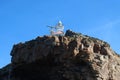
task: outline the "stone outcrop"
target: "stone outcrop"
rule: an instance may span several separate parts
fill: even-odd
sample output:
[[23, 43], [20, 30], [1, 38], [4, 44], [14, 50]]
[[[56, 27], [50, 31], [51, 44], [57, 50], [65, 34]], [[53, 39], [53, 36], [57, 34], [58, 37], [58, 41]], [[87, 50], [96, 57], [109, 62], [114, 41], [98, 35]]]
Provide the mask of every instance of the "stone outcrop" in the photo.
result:
[[10, 80], [10, 74], [11, 64], [8, 64], [8, 65], [4, 67], [1, 69], [0, 70], [0, 80]]
[[4, 68], [0, 70], [0, 80], [120, 80], [120, 56], [113, 51], [108, 43], [103, 41], [96, 38], [91, 37], [86, 35], [82, 35], [81, 33], [76, 33], [69, 30], [67, 30], [65, 36], [49, 36], [37, 37], [36, 39], [28, 41], [24, 43], [20, 43], [16, 45], [14, 45], [12, 50], [11, 53], [12, 58], [11, 60], [11, 64]]

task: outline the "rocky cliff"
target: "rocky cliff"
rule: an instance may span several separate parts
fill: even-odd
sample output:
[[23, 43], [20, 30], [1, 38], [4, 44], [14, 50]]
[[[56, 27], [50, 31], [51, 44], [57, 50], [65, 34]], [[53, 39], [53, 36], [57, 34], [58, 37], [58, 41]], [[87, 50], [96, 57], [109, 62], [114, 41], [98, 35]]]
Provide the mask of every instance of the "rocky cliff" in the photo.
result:
[[28, 41], [24, 43], [20, 43], [16, 45], [14, 45], [12, 50], [11, 53], [12, 58], [11, 60], [11, 64], [7, 65], [7, 66], [0, 70], [0, 80], [120, 80], [120, 56], [115, 53], [110, 47], [110, 45], [106, 42], [103, 41], [96, 38], [91, 37], [86, 35], [81, 35], [83, 34], [73, 32], [69, 30], [67, 30], [65, 36], [51, 36], [37, 37], [36, 39]]

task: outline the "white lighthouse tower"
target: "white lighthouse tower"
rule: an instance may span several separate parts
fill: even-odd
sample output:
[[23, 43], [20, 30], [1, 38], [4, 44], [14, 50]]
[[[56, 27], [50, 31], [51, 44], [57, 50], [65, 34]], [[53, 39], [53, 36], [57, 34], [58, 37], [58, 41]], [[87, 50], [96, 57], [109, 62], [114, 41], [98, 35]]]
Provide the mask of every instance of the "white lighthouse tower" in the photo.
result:
[[57, 26], [47, 26], [51, 28], [50, 33], [52, 36], [63, 36], [64, 34], [64, 27], [61, 21], [60, 21], [55, 25]]
[[63, 31], [64, 29], [64, 27], [61, 21], [59, 21], [57, 25], [55, 27], [56, 31]]

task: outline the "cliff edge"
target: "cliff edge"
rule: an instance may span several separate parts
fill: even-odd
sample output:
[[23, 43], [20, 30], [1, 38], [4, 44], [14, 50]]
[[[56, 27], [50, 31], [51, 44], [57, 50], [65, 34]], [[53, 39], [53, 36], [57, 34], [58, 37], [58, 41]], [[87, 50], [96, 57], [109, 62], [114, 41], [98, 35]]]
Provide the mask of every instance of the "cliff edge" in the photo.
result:
[[11, 60], [11, 64], [5, 67], [0, 70], [0, 80], [120, 80], [120, 56], [113, 51], [110, 47], [110, 46], [107, 42], [85, 35], [80, 34], [82, 33], [76, 33], [69, 30], [67, 30], [65, 35], [63, 36], [48, 36], [38, 37], [35, 39], [28, 41], [24, 43], [20, 43], [16, 45], [14, 45], [12, 50], [11, 53], [12, 58]]

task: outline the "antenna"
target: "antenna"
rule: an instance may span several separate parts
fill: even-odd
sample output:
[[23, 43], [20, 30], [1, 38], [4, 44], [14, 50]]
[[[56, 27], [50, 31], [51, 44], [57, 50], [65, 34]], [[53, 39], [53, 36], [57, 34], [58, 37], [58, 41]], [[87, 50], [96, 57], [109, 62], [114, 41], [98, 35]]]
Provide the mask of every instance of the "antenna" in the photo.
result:
[[56, 27], [50, 26], [46, 26], [52, 29], [54, 29]]
[[46, 26], [50, 28], [50, 34], [53, 35], [54, 33], [54, 31], [55, 27], [51, 26]]

